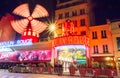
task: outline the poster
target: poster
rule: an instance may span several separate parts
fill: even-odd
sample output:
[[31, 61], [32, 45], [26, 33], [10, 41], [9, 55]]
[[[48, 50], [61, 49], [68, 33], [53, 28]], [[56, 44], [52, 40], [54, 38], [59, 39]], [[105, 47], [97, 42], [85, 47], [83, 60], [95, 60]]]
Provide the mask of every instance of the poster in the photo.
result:
[[1, 62], [6, 62], [6, 61], [10, 62], [10, 61], [14, 62], [19, 61], [38, 61], [43, 60], [41, 61], [51, 60], [51, 50], [32, 50], [30, 51], [16, 52], [0, 52], [0, 62], [3, 61]]
[[86, 63], [86, 50], [84, 45], [66, 45], [62, 46], [56, 47], [58, 54], [58, 59], [61, 60], [71, 62], [76, 62], [84, 64]]

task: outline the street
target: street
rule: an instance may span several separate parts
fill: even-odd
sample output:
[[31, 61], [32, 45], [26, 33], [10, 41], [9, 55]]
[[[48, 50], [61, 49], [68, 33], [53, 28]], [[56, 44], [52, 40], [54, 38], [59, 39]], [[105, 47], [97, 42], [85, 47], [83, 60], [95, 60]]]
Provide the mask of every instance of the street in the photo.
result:
[[0, 78], [88, 78], [86, 77], [73, 76], [60, 76], [56, 75], [44, 74], [39, 74], [25, 73], [10, 73], [6, 70], [0, 70]]

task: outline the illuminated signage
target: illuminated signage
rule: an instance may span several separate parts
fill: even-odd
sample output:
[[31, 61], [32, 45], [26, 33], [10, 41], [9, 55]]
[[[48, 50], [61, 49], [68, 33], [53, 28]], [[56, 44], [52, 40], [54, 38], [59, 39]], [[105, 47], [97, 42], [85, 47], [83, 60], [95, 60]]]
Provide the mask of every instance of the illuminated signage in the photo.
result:
[[27, 40], [22, 40], [12, 41], [2, 42], [1, 41], [0, 46], [4, 47], [5, 45], [5, 47], [16, 46], [24, 45], [28, 45], [32, 44], [32, 39], [25, 39]]
[[11, 62], [9, 61], [14, 61], [12, 62], [17, 61], [24, 61], [22, 62], [27, 61], [27, 62], [30, 61], [47, 61], [51, 60], [51, 50], [29, 50], [31, 51], [27, 51], [13, 52], [0, 52], [0, 62], [3, 61], [3, 62], [7, 61]]
[[57, 46], [69, 44], [83, 44], [87, 46], [89, 46], [89, 38], [85, 36], [62, 36], [64, 37], [59, 37], [54, 39], [54, 46]]
[[7, 52], [14, 51], [10, 48], [6, 47], [0, 47], [0, 52]]
[[67, 61], [70, 62], [74, 62], [74, 61], [78, 62], [82, 64], [85, 64], [86, 62], [86, 58], [87, 60], [86, 55], [86, 47], [83, 45], [63, 45], [65, 46], [61, 46], [55, 47], [55, 48], [58, 53], [58, 59], [61, 60]]

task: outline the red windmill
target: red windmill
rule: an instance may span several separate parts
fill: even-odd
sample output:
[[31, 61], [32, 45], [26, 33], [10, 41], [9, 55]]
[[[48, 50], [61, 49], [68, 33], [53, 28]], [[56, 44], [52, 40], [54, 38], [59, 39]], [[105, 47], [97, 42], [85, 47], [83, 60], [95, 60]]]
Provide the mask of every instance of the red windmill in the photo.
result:
[[32, 13], [30, 12], [31, 8], [30, 8], [29, 4], [25, 3], [26, 4], [23, 4], [14, 9], [13, 13], [16, 17], [15, 20], [12, 20], [11, 23], [14, 30], [19, 33], [22, 34], [21, 40], [22, 39], [30, 39], [30, 38], [34, 41], [32, 42], [37, 42], [39, 39], [39, 34], [45, 30], [47, 26], [47, 25], [40, 20], [39, 19], [46, 17], [49, 15], [46, 9], [40, 5], [38, 4], [36, 4], [34, 8]]

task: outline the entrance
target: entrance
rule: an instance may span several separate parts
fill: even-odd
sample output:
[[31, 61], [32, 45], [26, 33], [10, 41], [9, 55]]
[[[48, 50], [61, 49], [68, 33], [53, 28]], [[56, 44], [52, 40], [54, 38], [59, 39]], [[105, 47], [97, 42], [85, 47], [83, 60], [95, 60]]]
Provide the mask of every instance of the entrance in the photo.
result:
[[58, 60], [59, 60], [63, 62], [63, 68], [64, 72], [68, 72], [69, 70], [68, 69], [70, 65], [70, 64], [75, 62], [81, 64], [86, 64], [86, 49], [84, 45], [65, 45], [61, 46], [55, 47], [56, 50], [54, 51], [57, 51], [58, 56]]

